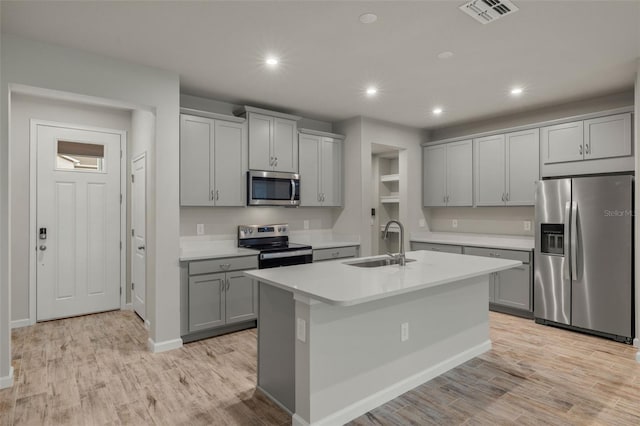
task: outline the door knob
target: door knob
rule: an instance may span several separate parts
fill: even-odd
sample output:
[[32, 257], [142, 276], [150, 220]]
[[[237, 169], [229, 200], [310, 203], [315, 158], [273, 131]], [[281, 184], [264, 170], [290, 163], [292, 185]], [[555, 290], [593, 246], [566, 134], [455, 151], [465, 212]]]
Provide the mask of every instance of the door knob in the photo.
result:
[[143, 244], [142, 246], [138, 246], [138, 250], [145, 250], [145, 246]]
[[40, 245], [39, 248], [41, 251], [44, 251], [48, 248], [44, 245]]

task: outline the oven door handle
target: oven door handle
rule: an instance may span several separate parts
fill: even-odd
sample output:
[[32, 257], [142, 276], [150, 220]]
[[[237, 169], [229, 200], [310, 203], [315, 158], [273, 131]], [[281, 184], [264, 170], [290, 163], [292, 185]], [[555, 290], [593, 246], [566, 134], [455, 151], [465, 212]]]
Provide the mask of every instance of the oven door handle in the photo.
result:
[[291, 179], [291, 202], [294, 202], [295, 200], [295, 180], [293, 179]]
[[312, 255], [313, 253], [312, 249], [305, 249], [303, 250], [290, 251], [282, 252], [268, 253], [260, 254], [260, 259], [262, 260], [271, 259], [286, 258], [300, 256]]

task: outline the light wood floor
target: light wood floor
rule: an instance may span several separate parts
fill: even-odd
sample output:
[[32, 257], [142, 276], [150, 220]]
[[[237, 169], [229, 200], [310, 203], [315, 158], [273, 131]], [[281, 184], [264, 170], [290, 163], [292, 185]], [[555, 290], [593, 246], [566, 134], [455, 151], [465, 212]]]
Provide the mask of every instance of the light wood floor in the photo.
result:
[[[251, 330], [188, 344], [181, 349], [153, 355], [146, 351], [146, 333], [140, 320], [130, 312], [120, 311], [49, 322], [14, 330], [12, 334], [13, 363], [16, 383], [13, 388], [0, 391], [0, 425], [76, 424], [81, 425], [131, 424], [190, 425], [283, 425], [291, 423], [286, 414], [254, 389], [256, 377], [256, 332]], [[536, 324], [532, 321], [491, 312], [492, 350], [356, 419], [351, 425], [500, 424], [540, 425], [545, 424], [566, 424], [640, 425], [640, 365], [635, 362], [635, 347]]]

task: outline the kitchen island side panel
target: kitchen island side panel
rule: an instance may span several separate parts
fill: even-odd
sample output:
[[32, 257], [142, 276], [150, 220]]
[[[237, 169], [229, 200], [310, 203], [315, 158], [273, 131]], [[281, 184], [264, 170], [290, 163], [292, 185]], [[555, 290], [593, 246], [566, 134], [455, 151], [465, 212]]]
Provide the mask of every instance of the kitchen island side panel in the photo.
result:
[[294, 311], [295, 305], [292, 293], [263, 283], [259, 283], [258, 341], [258, 387], [284, 408], [292, 414], [295, 410], [295, 380]]
[[[386, 299], [347, 307], [334, 306], [313, 301], [296, 300], [296, 317], [306, 320], [306, 342], [296, 339], [296, 410], [292, 424], [342, 424], [372, 409], [490, 349], [488, 314], [486, 299], [489, 277], [485, 275]], [[409, 340], [401, 341], [401, 323], [409, 323]]]

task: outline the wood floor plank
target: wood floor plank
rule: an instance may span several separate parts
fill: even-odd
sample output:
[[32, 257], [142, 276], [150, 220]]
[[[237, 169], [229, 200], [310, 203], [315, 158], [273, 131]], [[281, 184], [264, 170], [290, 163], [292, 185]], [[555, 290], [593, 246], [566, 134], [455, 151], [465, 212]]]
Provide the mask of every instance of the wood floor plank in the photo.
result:
[[[149, 353], [146, 348], [147, 332], [137, 316], [129, 311], [116, 311], [36, 324], [11, 331], [15, 386], [0, 392], [0, 425], [221, 425], [290, 426], [291, 418], [255, 388], [256, 378], [257, 335], [254, 329], [187, 344], [181, 349], [158, 354]], [[350, 425], [484, 425], [488, 424], [549, 425], [640, 425], [640, 364], [635, 362], [635, 348], [616, 342], [537, 324], [532, 321], [501, 314], [490, 313], [492, 350], [414, 389], [354, 420]]]

